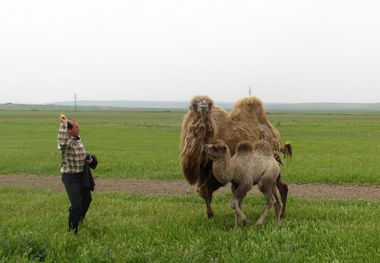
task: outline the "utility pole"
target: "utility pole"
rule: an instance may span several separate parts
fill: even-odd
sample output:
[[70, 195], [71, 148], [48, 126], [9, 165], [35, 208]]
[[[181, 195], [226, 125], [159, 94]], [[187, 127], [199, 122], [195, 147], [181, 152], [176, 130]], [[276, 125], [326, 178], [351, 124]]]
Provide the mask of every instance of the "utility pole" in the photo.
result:
[[74, 97], [74, 110], [77, 111], [77, 96], [75, 92]]

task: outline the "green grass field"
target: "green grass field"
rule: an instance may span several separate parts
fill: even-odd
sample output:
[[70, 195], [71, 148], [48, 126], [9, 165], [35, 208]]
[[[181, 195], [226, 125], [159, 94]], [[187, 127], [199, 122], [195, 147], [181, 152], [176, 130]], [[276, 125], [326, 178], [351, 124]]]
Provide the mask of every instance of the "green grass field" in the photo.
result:
[[229, 195], [215, 197], [213, 204], [217, 217], [211, 220], [204, 218], [200, 198], [195, 196], [181, 197], [161, 197], [131, 196], [113, 193], [105, 194], [94, 194], [94, 202], [77, 236], [67, 230], [67, 209], [69, 204], [66, 194], [36, 190], [27, 190], [2, 188], [0, 192], [0, 262], [166, 262], [380, 262], [380, 202], [328, 201], [310, 201], [291, 198], [288, 203], [288, 216], [277, 225], [272, 209], [261, 228], [253, 227], [263, 207], [265, 199], [261, 196], [251, 196], [246, 198], [243, 204], [249, 223], [248, 227], [234, 230], [234, 213], [228, 206]]
[[[49, 192], [41, 190], [10, 188], [0, 188], [0, 262], [200, 262], [380, 262], [380, 203], [376, 201], [313, 201], [290, 198], [288, 202], [287, 216], [278, 226], [275, 222], [273, 208], [260, 228], [253, 227], [264, 205], [264, 198], [260, 196], [249, 196], [244, 201], [243, 207], [249, 221], [248, 227], [234, 230], [234, 213], [227, 205], [231, 194], [214, 196], [213, 204], [216, 217], [211, 220], [204, 218], [204, 203], [199, 196], [158, 197], [125, 195], [114, 193], [100, 194], [95, 191], [87, 219], [80, 229], [78, 236], [67, 232], [67, 219], [69, 203], [66, 193]], [[286, 182], [302, 183], [316, 182], [323, 183], [380, 184], [378, 173], [380, 166], [380, 114], [293, 114], [269, 114], [270, 120], [280, 130], [283, 141], [290, 140], [294, 148], [294, 156], [281, 171]], [[94, 175], [99, 177], [170, 179], [182, 179], [179, 164], [179, 136], [181, 123], [184, 112], [85, 111], [71, 112], [65, 111], [66, 116], [78, 120], [82, 138], [88, 152], [98, 155], [99, 163]], [[60, 112], [47, 110], [21, 111], [0, 110], [0, 174], [22, 174], [59, 175], [60, 156], [56, 146]]]
[[[325, 183], [380, 184], [378, 173], [380, 169], [380, 114], [311, 114], [294, 113], [290, 114], [269, 114], [270, 120], [279, 130], [284, 141], [290, 140], [294, 148], [294, 156], [292, 160], [287, 161], [287, 166], [282, 169], [285, 180], [289, 182], [300, 183], [318, 182]], [[68, 117], [76, 119], [80, 125], [82, 139], [87, 151], [96, 154], [100, 162], [94, 176], [103, 177], [169, 179], [182, 179], [179, 163], [179, 144], [180, 128], [184, 112], [87, 111], [77, 112], [64, 112]], [[44, 175], [59, 174], [60, 155], [56, 147], [56, 140], [59, 124], [59, 111], [0, 111], [0, 174], [33, 174]]]

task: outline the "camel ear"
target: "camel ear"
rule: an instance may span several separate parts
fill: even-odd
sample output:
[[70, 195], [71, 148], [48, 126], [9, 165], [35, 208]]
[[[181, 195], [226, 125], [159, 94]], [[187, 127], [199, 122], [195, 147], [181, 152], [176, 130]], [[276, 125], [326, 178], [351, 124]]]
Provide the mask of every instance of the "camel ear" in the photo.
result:
[[195, 103], [193, 103], [189, 105], [189, 110], [191, 111], [195, 111], [196, 109], [197, 104]]

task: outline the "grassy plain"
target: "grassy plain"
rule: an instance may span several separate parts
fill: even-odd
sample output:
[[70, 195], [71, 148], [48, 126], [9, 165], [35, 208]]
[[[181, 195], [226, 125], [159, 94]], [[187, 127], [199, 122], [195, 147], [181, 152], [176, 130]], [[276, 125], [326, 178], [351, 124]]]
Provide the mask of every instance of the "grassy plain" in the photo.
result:
[[287, 218], [276, 224], [272, 210], [261, 228], [253, 227], [264, 204], [264, 199], [260, 196], [251, 196], [246, 198], [243, 205], [250, 224], [245, 228], [234, 230], [234, 218], [232, 210], [228, 206], [229, 195], [215, 197], [213, 204], [217, 217], [211, 220], [203, 217], [204, 208], [200, 203], [200, 198], [195, 196], [167, 197], [130, 196], [115, 193], [103, 194], [95, 193], [93, 204], [77, 236], [67, 230], [67, 209], [69, 204], [66, 194], [39, 190], [2, 188], [0, 192], [0, 262], [174, 262], [380, 262], [380, 202], [332, 201], [310, 201], [291, 198], [288, 203]]
[[[294, 156], [292, 160], [287, 161], [287, 166], [282, 169], [285, 181], [299, 183], [317, 182], [325, 183], [380, 184], [378, 173], [380, 169], [380, 114], [319, 114], [285, 113], [283, 114], [269, 114], [270, 121], [280, 130], [283, 141], [290, 140], [294, 148]], [[179, 145], [180, 127], [184, 112], [134, 111], [65, 111], [66, 116], [78, 120], [81, 130], [81, 136], [87, 151], [96, 154], [100, 162], [94, 176], [103, 177], [169, 179], [182, 179], [179, 163]], [[59, 123], [59, 111], [43, 110], [18, 111], [14, 110], [1, 110], [0, 115], [0, 174], [33, 174], [44, 175], [59, 174], [60, 155], [56, 147], [56, 140]]]
[[[243, 262], [380, 262], [380, 203], [359, 201], [312, 201], [289, 198], [287, 217], [277, 226], [272, 209], [263, 226], [257, 229], [253, 226], [263, 208], [264, 200], [262, 196], [250, 196], [245, 199], [243, 206], [249, 221], [249, 227], [234, 230], [234, 214], [227, 204], [231, 194], [215, 196], [213, 202], [216, 218], [209, 220], [205, 219], [203, 202], [196, 196], [159, 197], [124, 195], [115, 193], [101, 194], [95, 192], [89, 213], [77, 236], [67, 232], [67, 210], [69, 203], [66, 193], [61, 193], [30, 189], [0, 188], [0, 262]], [[270, 119], [281, 133], [283, 140], [290, 140], [294, 148], [294, 156], [282, 170], [286, 182], [306, 183], [310, 182], [331, 183], [380, 184], [378, 173], [380, 166], [380, 114], [313, 114], [291, 113], [285, 114], [269, 114]], [[88, 152], [95, 153], [100, 161], [94, 175], [100, 177], [175, 179], [182, 178], [179, 165], [179, 136], [181, 123], [184, 112], [84, 111], [73, 112], [65, 111], [66, 116], [78, 120], [82, 138]], [[58, 117], [61, 112], [54, 110], [0, 111], [0, 174], [20, 174], [59, 175], [60, 155], [56, 148], [56, 138], [59, 125]]]

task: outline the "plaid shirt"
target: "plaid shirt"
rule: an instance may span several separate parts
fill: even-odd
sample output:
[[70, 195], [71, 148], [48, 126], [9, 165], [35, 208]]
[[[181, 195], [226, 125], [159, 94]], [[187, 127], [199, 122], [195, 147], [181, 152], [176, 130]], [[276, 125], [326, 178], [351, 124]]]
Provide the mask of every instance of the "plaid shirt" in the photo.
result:
[[84, 147], [81, 141], [80, 137], [73, 137], [68, 134], [67, 123], [65, 124], [61, 123], [59, 130], [58, 137], [58, 148], [61, 152], [61, 167], [60, 169], [61, 173], [78, 173], [83, 172], [84, 164], [86, 156], [86, 152]]

